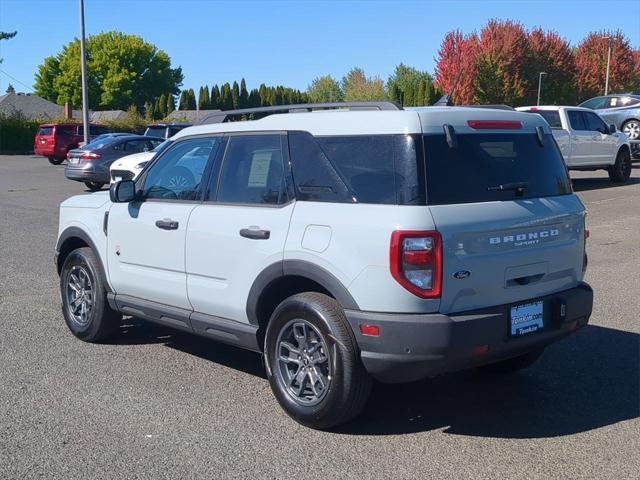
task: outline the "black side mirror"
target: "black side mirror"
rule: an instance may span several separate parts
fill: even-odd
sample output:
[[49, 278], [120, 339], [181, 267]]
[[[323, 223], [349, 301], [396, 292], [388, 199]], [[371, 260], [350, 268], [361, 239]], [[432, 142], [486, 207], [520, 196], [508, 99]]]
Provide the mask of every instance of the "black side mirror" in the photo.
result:
[[135, 199], [136, 195], [135, 186], [135, 182], [132, 180], [122, 180], [115, 183], [111, 185], [110, 190], [110, 198], [113, 203], [127, 203]]
[[616, 124], [610, 124], [608, 128], [609, 130], [609, 134], [613, 134], [616, 133], [617, 129], [615, 125]]

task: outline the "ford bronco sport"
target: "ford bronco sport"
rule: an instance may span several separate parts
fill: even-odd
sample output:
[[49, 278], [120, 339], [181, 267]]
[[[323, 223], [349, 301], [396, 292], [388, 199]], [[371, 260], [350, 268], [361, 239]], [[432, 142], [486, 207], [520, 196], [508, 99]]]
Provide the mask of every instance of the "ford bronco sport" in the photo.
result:
[[572, 190], [565, 166], [548, 124], [539, 116], [512, 111], [451, 107], [406, 110], [385, 102], [373, 104], [310, 105], [286, 108], [277, 106], [236, 112], [267, 115], [258, 120], [203, 124], [182, 130], [136, 179], [115, 182], [107, 192], [72, 197], [62, 203], [56, 255], [64, 320], [75, 337], [95, 343], [117, 332], [123, 313], [263, 353], [268, 379], [278, 402], [291, 417], [309, 427], [325, 429], [354, 418], [366, 404], [373, 378], [383, 382], [407, 382], [476, 366], [495, 372], [511, 372], [530, 366], [548, 345], [586, 325], [592, 310], [592, 290], [583, 280], [586, 267], [585, 208]]

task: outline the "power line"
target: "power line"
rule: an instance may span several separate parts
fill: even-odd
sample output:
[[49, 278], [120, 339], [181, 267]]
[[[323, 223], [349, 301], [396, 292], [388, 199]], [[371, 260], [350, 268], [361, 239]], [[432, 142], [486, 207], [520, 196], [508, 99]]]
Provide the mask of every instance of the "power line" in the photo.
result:
[[33, 93], [34, 92], [32, 88], [26, 84], [22, 82], [18, 79], [14, 77], [5, 71], [1, 69], [0, 68], [0, 73], [2, 73], [21, 85], [27, 88], [29, 92]]

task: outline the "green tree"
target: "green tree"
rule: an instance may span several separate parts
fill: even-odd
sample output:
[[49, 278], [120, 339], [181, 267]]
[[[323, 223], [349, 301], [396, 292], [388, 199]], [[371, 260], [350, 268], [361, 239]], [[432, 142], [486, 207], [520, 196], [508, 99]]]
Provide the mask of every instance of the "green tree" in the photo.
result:
[[167, 110], [167, 98], [165, 94], [163, 92], [159, 98], [156, 104], [156, 114], [158, 118], [162, 119], [166, 117], [168, 113]]
[[187, 107], [188, 103], [188, 91], [186, 90], [182, 90], [180, 94], [180, 96], [178, 106], [178, 110], [185, 110], [189, 107]]
[[166, 114], [168, 115], [174, 111], [175, 111], [175, 100], [173, 94], [169, 93], [167, 96], [166, 110]]
[[315, 103], [338, 102], [343, 100], [344, 96], [339, 83], [334, 78], [329, 75], [326, 75], [313, 79], [306, 92], [309, 98], [309, 101]]
[[401, 63], [395, 69], [393, 74], [389, 79], [387, 83], [387, 89], [389, 93], [389, 97], [393, 100], [400, 103], [405, 106], [420, 106], [432, 104], [435, 91], [432, 77], [427, 73], [405, 65]]
[[239, 105], [239, 99], [240, 95], [239, 86], [236, 80], [235, 82], [234, 80], [231, 90], [232, 105], [233, 109], [237, 109]]
[[196, 103], [196, 98], [195, 93], [193, 89], [189, 89], [188, 91], [187, 98], [187, 109], [190, 110], [196, 110], [197, 106]]
[[15, 89], [11, 83], [10, 83], [7, 88], [6, 91], [7, 94], [15, 94]]
[[198, 108], [201, 110], [205, 110], [210, 108], [210, 101], [209, 90], [207, 86], [200, 87], [200, 88], [198, 100]]
[[156, 115], [155, 106], [154, 102], [148, 102], [145, 106], [145, 119], [148, 121], [152, 121], [155, 119]]
[[233, 103], [230, 84], [228, 83], [223, 84], [221, 88], [220, 97], [220, 110], [233, 110]]
[[243, 78], [242, 77], [240, 85], [239, 102], [239, 108], [248, 108], [248, 100], [249, 94], [246, 85], [245, 79]]
[[221, 109], [220, 102], [220, 90], [217, 84], [214, 84], [211, 89], [210, 100], [210, 108], [215, 109]]
[[[89, 103], [93, 108], [124, 109], [131, 105], [143, 108], [144, 104], [157, 98], [165, 92], [177, 93], [183, 79], [181, 68], [172, 68], [169, 56], [163, 51], [137, 36], [111, 31], [88, 37], [86, 45]], [[39, 67], [36, 75], [35, 90], [37, 94], [61, 105], [68, 101], [73, 105], [81, 105], [81, 89], [80, 54], [79, 40], [76, 39], [63, 47], [62, 51], [54, 57], [47, 57]]]
[[366, 101], [385, 100], [388, 98], [385, 90], [383, 81], [378, 77], [367, 77], [362, 69], [358, 68], [353, 68], [342, 78], [342, 89], [344, 93], [344, 97], [346, 101]]
[[[12, 38], [16, 36], [17, 35], [17, 31], [11, 32], [4, 32], [0, 31], [0, 40], [7, 40]], [[2, 62], [3, 60], [4, 59], [0, 58], [0, 65]]]

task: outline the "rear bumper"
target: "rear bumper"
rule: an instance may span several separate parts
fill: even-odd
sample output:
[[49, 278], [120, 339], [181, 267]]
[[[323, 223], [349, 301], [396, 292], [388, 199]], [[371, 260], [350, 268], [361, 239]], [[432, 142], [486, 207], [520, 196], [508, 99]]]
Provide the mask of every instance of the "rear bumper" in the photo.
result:
[[[413, 381], [428, 377], [490, 363], [517, 356], [550, 344], [586, 325], [591, 314], [594, 294], [589, 284], [583, 283], [577, 287], [529, 301], [544, 300], [544, 328], [537, 332], [517, 338], [510, 338], [509, 331], [510, 304], [448, 315], [438, 314], [388, 314], [347, 310], [346, 313], [360, 348], [362, 361], [367, 371], [375, 378], [384, 383], [397, 383]], [[362, 324], [378, 325], [380, 332], [380, 337], [363, 336], [358, 328]], [[474, 348], [488, 346], [488, 350], [478, 353]]]
[[93, 182], [97, 182], [106, 184], [110, 182], [108, 170], [90, 165], [86, 166], [88, 167], [82, 168], [66, 166], [65, 171], [65, 176], [69, 179], [84, 182], [90, 181]]

